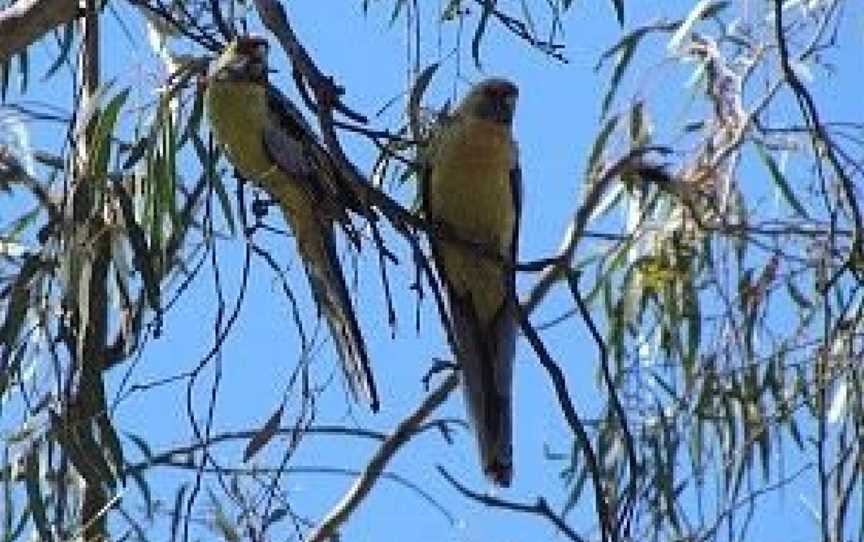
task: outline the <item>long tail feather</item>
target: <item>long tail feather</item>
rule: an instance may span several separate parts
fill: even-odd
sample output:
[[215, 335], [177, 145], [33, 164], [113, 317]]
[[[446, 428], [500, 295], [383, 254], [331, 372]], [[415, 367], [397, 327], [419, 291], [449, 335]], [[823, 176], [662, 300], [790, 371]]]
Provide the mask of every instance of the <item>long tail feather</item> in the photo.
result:
[[450, 295], [450, 311], [464, 378], [463, 388], [470, 418], [475, 431], [484, 472], [492, 482], [505, 487], [509, 486], [512, 478], [512, 373], [516, 334], [515, 323], [509, 310], [505, 306], [488, 327], [484, 328], [476, 316], [470, 299]]
[[346, 380], [354, 396], [368, 403], [373, 412], [379, 411], [379, 399], [365, 344], [350, 298], [336, 250], [332, 225], [325, 225], [316, 220], [311, 224], [297, 225], [295, 217], [293, 229], [315, 300], [324, 316], [334, 340]]

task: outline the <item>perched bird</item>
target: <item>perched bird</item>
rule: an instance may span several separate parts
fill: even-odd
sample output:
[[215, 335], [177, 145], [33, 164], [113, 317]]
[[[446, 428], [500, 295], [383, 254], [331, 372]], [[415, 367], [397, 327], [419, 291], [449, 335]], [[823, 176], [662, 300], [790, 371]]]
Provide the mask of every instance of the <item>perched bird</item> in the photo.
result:
[[512, 124], [518, 91], [514, 83], [493, 77], [474, 86], [432, 139], [423, 187], [424, 210], [429, 221], [440, 226], [440, 234], [431, 240], [433, 258], [447, 294], [449, 315], [457, 357], [463, 373], [463, 387], [471, 421], [475, 431], [484, 472], [492, 482], [508, 487], [512, 477], [512, 369], [515, 350], [516, 326], [513, 313], [515, 271], [512, 264], [516, 261], [521, 200], [521, 175], [518, 163], [518, 150], [512, 135]]
[[340, 184], [342, 178], [328, 153], [322, 147], [301, 114], [291, 102], [268, 82], [267, 41], [260, 38], [244, 37], [231, 42], [211, 66], [205, 84], [205, 106], [212, 131], [230, 161], [243, 176], [267, 192], [279, 205], [293, 233], [310, 282], [313, 295], [330, 328], [347, 382], [354, 395], [369, 403], [373, 412], [378, 410], [379, 402], [365, 343], [354, 312], [335, 248], [334, 222], [347, 219], [346, 209], [352, 206], [350, 191]]

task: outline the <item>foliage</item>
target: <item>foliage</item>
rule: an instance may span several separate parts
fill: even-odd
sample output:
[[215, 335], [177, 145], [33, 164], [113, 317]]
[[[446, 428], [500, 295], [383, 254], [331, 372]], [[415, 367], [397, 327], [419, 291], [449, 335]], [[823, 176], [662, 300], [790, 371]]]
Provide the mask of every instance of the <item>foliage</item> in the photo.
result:
[[[830, 74], [854, 68], [841, 64], [850, 19], [862, 13], [848, 0], [740, 2], [700, 0], [686, 3], [675, 18], [630, 21], [597, 60], [597, 75], [607, 79], [593, 145], [585, 153], [582, 200], [554, 258], [518, 265], [529, 286], [523, 295], [523, 332], [549, 374], [573, 440], [554, 444], [545, 461], [559, 472], [566, 496], [553, 506], [545, 496], [532, 505], [478, 494], [441, 471], [464, 498], [538, 517], [571, 539], [744, 540], [761, 497], [800, 483], [809, 488], [822, 540], [861, 540], [864, 405], [861, 380], [864, 250], [859, 202], [863, 124], [826, 114]], [[326, 377], [315, 367], [311, 317], [299, 308], [290, 274], [263, 239], [277, 231], [265, 219], [267, 204], [240, 183], [232, 195], [233, 176], [202, 126], [202, 98], [197, 83], [211, 54], [238, 28], [248, 3], [132, 1], [160, 60], [156, 88], [143, 92], [88, 70], [87, 65], [111, 53], [89, 40], [114, 5], [89, 3], [83, 17], [43, 37], [56, 54], [45, 73], [32, 73], [33, 44], [0, 64], [0, 340], [0, 408], [4, 423], [2, 540], [23, 540], [31, 530], [43, 539], [150, 537], [160, 514], [168, 518], [171, 540], [185, 539], [197, 528], [229, 541], [297, 538], [335, 516], [309, 518], [295, 512], [285, 480], [300, 442], [317, 433], [381, 444], [372, 469], [356, 476], [371, 488], [396, 450], [412, 436], [431, 429], [446, 443], [459, 421], [426, 418], [456, 383], [440, 388], [397, 428], [398, 444], [378, 430], [316, 424]], [[451, 52], [421, 53], [427, 34], [446, 35], [454, 54], [482, 67], [484, 47], [498, 39], [519, 39], [526, 53], [554, 65], [568, 62], [565, 18], [586, 7], [570, 1], [449, 0], [433, 16], [409, 0], [362, 0], [363, 15], [407, 25], [407, 65], [415, 85], [392, 100], [407, 105], [385, 128], [371, 128], [372, 112], [350, 110], [341, 100], [349, 96], [316, 61], [312, 40], [299, 40], [288, 25], [275, 34], [290, 59], [300, 93], [318, 113], [322, 141], [345, 169], [354, 174], [369, 206], [369, 252], [377, 253], [390, 324], [395, 323], [391, 289], [397, 252], [417, 265], [413, 291], [436, 293], [421, 242], [427, 227], [413, 207], [417, 160], [442, 108], [426, 92], [446, 78]], [[237, 326], [254, 261], [269, 269], [289, 304], [303, 347], [280, 404], [261, 414], [260, 428], [219, 433], [213, 423], [225, 342]], [[179, 361], [177, 373], [144, 386], [128, 380], [176, 307], [195, 302], [190, 292], [205, 283], [218, 308], [210, 319], [214, 342], [200, 359]], [[111, 419], [118, 404], [175, 384], [184, 386], [192, 438], [172, 449], [157, 448], [147, 436], [128, 434]], [[595, 337], [600, 408], [590, 417], [574, 408], [559, 365], [544, 342], [549, 333], [567, 325], [584, 325]], [[358, 134], [378, 155], [368, 184], [335, 135]], [[63, 77], [75, 80], [76, 109], [70, 113], [30, 99]], [[228, 244], [243, 253], [237, 288], [223, 285], [216, 251]], [[26, 121], [50, 122], [67, 135], [47, 151], [28, 140]], [[245, 466], [278, 437], [288, 442], [275, 468]], [[533, 310], [567, 284], [564, 313], [541, 319]], [[187, 475], [168, 490], [152, 485], [157, 466]], [[240, 442], [242, 465], [217, 461], [217, 446]], [[131, 511], [117, 502], [134, 487], [143, 505]], [[612, 0], [607, 16], [624, 26], [625, 3]], [[595, 523], [584, 523], [578, 509], [594, 511]], [[110, 372], [125, 375], [105, 393]], [[212, 383], [205, 398], [195, 389], [204, 379]], [[441, 506], [419, 488], [431, 508]], [[417, 485], [387, 472], [407, 488]]]

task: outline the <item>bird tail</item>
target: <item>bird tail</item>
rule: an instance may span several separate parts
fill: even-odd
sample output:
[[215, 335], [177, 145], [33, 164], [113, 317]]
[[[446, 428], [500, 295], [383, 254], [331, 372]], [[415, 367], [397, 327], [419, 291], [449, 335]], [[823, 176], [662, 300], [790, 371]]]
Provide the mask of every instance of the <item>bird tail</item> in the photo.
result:
[[450, 310], [453, 328], [463, 374], [463, 388], [470, 418], [475, 432], [481, 461], [486, 475], [493, 483], [505, 487], [509, 487], [512, 477], [512, 374], [516, 337], [516, 325], [509, 307], [505, 304], [488, 326], [484, 326], [477, 317], [470, 299], [456, 299], [457, 295], [450, 295]]
[[365, 344], [350, 298], [336, 250], [332, 225], [326, 225], [313, 218], [305, 227], [297, 227], [296, 223], [293, 229], [315, 300], [324, 316], [332, 335], [345, 377], [355, 399], [359, 398], [368, 403], [373, 412], [379, 411], [379, 399]]

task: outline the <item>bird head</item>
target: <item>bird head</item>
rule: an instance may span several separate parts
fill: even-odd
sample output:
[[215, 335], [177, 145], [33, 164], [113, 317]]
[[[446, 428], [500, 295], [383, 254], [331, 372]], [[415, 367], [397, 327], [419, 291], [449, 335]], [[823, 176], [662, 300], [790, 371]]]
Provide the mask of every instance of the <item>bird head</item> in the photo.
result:
[[229, 43], [218, 58], [211, 64], [207, 77], [207, 81], [265, 83], [268, 75], [268, 66], [267, 61], [269, 45], [265, 39], [253, 36], [240, 37]]
[[457, 110], [484, 120], [508, 125], [512, 123], [518, 96], [518, 88], [514, 83], [502, 78], [489, 78], [475, 85], [465, 97]]

